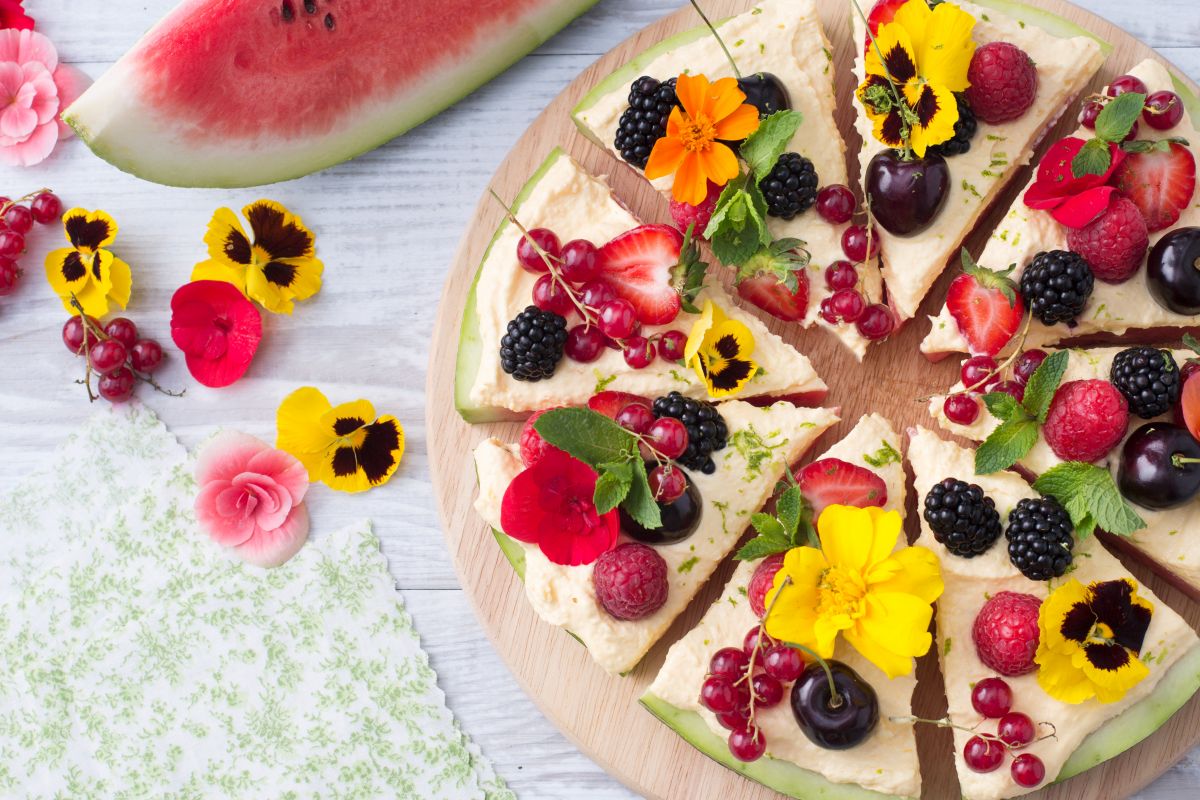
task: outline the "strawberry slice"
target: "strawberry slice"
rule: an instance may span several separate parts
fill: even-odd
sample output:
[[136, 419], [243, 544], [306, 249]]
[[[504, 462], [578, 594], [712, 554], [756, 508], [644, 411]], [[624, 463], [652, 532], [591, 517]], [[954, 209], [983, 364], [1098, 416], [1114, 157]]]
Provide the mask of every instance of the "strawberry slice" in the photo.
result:
[[618, 413], [627, 406], [636, 403], [651, 408], [651, 402], [646, 398], [635, 394], [617, 391], [602, 391], [589, 398], [587, 405], [592, 410], [602, 414], [610, 418], [615, 419]]
[[1166, 142], [1166, 149], [1160, 149], [1162, 143], [1155, 145], [1147, 152], [1131, 152], [1113, 175], [1112, 181], [1120, 193], [1129, 198], [1140, 209], [1150, 232], [1162, 230], [1176, 223], [1181, 213], [1191, 202], [1196, 186], [1196, 169], [1195, 160], [1189, 148], [1177, 142]]
[[1180, 396], [1179, 413], [1185, 426], [1194, 437], [1200, 438], [1200, 375], [1192, 374], [1185, 382]]
[[[867, 22], [871, 35], [877, 35], [881, 26], [892, 22], [897, 11], [908, 0], [879, 0], [872, 8], [868, 16]], [[864, 53], [870, 50], [871, 43], [871, 36], [864, 36]]]
[[795, 475], [804, 497], [813, 505], [814, 517], [830, 505], [837, 504], [861, 508], [883, 506], [887, 501], [887, 487], [882, 478], [866, 468], [835, 458], [825, 458], [809, 464]]
[[681, 308], [681, 298], [673, 283], [673, 271], [680, 261], [684, 236], [672, 226], [661, 224], [652, 224], [638, 227], [621, 234], [599, 249], [599, 266], [602, 279], [611, 286], [618, 296], [633, 304], [639, 322], [648, 325], [667, 324], [677, 317]]
[[810, 255], [802, 249], [803, 242], [795, 239], [782, 239], [751, 257], [739, 270], [737, 288], [739, 296], [759, 308], [782, 320], [795, 321], [803, 320], [807, 313], [809, 298], [809, 280], [806, 270]]
[[947, 307], [967, 341], [972, 354], [994, 356], [1008, 343], [1020, 328], [1025, 311], [1023, 299], [1015, 290], [1015, 285], [1009, 275], [1013, 268], [1000, 272], [986, 269], [976, 264], [964, 247], [962, 254], [964, 274], [959, 276], [951, 283], [947, 298]]

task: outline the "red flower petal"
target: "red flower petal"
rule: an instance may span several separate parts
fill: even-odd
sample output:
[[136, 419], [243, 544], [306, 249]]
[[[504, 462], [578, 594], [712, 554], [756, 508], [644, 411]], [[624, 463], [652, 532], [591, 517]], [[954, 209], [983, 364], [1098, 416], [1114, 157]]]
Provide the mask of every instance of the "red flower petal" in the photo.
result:
[[[1127, 154], [1115, 144], [1109, 142], [1110, 168], [1102, 175], [1074, 176], [1071, 165], [1074, 158], [1087, 142], [1079, 137], [1067, 137], [1053, 144], [1038, 165], [1037, 180], [1029, 187], [1024, 196], [1026, 207], [1042, 210], [1056, 209], [1069, 199], [1107, 183], [1116, 169], [1124, 159]], [[1107, 208], [1107, 199], [1103, 205]], [[1067, 215], [1074, 219], [1076, 215]], [[1095, 198], [1088, 202], [1096, 202]]]
[[33, 30], [35, 21], [26, 14], [22, 6], [22, 0], [0, 0], [0, 29]]
[[252, 361], [262, 337], [262, 323], [259, 311], [234, 285], [225, 282], [207, 280], [193, 282], [180, 287], [172, 298], [171, 332], [173, 341], [184, 353], [189, 372], [202, 384], [214, 388], [228, 386], [242, 377]]
[[1107, 210], [1111, 199], [1116, 189], [1110, 186], [1097, 186], [1067, 199], [1048, 213], [1063, 226], [1074, 229], [1082, 228], [1094, 221]]

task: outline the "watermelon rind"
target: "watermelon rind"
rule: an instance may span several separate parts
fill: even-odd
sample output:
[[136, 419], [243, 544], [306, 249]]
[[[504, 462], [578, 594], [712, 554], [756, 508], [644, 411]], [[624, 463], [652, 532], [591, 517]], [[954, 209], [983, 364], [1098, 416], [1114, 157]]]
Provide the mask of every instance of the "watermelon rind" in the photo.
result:
[[506, 559], [510, 564], [520, 580], [524, 583], [526, 558], [524, 550], [516, 540], [499, 530], [492, 529], [493, 535]]
[[1112, 52], [1113, 45], [1093, 32], [1061, 16], [1041, 8], [1013, 0], [970, 0], [976, 5], [991, 8], [1014, 18], [1023, 23], [1031, 23], [1053, 35], [1063, 38], [1082, 36], [1092, 39], [1099, 45], [1102, 53], [1106, 56]]
[[[455, 407], [466, 422], [473, 424], [521, 419], [524, 415], [515, 414], [503, 408], [481, 407], [473, 404], [470, 395], [479, 367], [482, 347], [476, 297], [477, 287], [483, 268], [496, 242], [511, 223], [506, 216], [496, 230], [483, 254], [470, 288], [463, 312], [455, 370]], [[539, 168], [535, 171], [510, 204], [511, 211], [516, 214], [544, 176], [565, 153], [561, 148], [555, 147], [549, 154]]]

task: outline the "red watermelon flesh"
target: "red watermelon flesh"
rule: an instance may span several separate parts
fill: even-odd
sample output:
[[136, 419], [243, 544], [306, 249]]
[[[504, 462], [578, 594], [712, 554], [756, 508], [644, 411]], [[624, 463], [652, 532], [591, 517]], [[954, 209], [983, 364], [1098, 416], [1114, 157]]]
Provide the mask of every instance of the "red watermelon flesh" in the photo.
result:
[[296, 177], [335, 164], [389, 140], [460, 99], [545, 40], [596, 0], [186, 0], [152, 30], [63, 115], [97, 154], [127, 171], [160, 183], [195, 186], [247, 186]]

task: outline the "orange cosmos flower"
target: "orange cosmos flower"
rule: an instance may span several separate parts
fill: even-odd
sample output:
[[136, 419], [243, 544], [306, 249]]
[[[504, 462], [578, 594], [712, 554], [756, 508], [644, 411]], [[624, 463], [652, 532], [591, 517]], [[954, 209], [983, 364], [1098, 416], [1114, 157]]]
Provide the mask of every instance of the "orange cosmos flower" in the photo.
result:
[[698, 206], [706, 197], [708, 180], [722, 187], [739, 174], [738, 155], [723, 141], [741, 141], [759, 128], [759, 113], [755, 107], [744, 103], [746, 96], [738, 87], [735, 78], [723, 78], [711, 83], [702, 75], [692, 76], [680, 75], [677, 80], [676, 93], [682, 108], [675, 107], [670, 114], [665, 135], [655, 143], [645, 169], [646, 178], [653, 179], [674, 174], [672, 193], [676, 201]]

